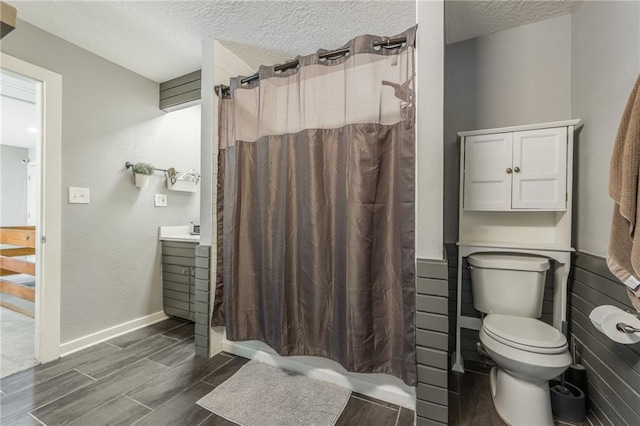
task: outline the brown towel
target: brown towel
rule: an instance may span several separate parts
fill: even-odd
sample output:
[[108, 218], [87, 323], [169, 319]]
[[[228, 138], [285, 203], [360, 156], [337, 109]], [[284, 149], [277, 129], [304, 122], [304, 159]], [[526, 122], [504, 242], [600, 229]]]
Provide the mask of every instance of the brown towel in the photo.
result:
[[610, 195], [615, 202], [607, 263], [611, 272], [630, 288], [634, 292], [629, 294], [634, 306], [638, 301], [633, 299], [632, 294], [640, 298], [640, 232], [635, 232], [640, 208], [640, 75], [627, 103], [620, 125], [615, 142], [611, 163], [609, 189]]

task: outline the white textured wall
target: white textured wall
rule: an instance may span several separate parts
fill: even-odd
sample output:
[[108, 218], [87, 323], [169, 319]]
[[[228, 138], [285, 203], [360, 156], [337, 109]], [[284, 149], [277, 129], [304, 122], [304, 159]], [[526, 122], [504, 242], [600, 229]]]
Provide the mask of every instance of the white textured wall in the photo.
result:
[[442, 259], [443, 255], [443, 113], [444, 59], [444, 4], [443, 0], [431, 1], [418, 0], [416, 16], [419, 27], [417, 35], [417, 74], [416, 157], [416, 223], [415, 227], [416, 237], [416, 258], [427, 259]]
[[571, 119], [571, 15], [567, 14], [554, 18], [498, 32], [467, 41], [447, 46], [445, 62], [445, 220], [445, 242], [456, 242], [458, 235], [459, 173], [459, 142], [457, 138], [457, 131], [509, 126]]
[[[213, 225], [213, 213], [216, 209], [217, 186], [217, 165], [218, 133], [218, 96], [213, 92], [216, 85], [229, 85], [230, 78], [242, 75], [252, 75], [256, 70], [249, 66], [233, 52], [216, 40], [203, 41], [202, 88], [202, 148], [203, 192], [201, 210], [201, 245], [211, 245], [216, 238], [216, 231]], [[215, 245], [213, 245], [211, 256], [215, 265]]]
[[28, 148], [5, 145], [0, 145], [0, 226], [23, 226], [27, 225], [27, 164], [21, 161], [29, 158], [29, 152]]
[[[200, 107], [195, 107], [166, 114], [158, 109], [158, 84], [90, 53], [20, 20], [16, 30], [2, 40], [1, 51], [63, 75], [62, 186], [66, 198], [67, 186], [90, 187], [91, 205], [71, 205], [62, 199], [61, 344], [97, 331], [162, 310], [160, 248], [157, 238], [158, 225], [184, 225], [199, 217], [199, 194], [167, 192], [164, 178], [160, 175], [154, 176], [149, 188], [139, 189], [134, 186], [131, 172], [123, 170], [125, 161], [146, 161], [162, 168], [174, 166], [179, 170], [200, 167]], [[156, 209], [153, 205], [154, 193], [168, 193], [168, 207]]]
[[608, 195], [609, 165], [613, 144], [622, 113], [633, 86], [640, 72], [640, 2], [634, 1], [580, 2], [572, 14], [572, 110], [574, 117], [584, 120], [584, 126], [576, 142], [576, 207], [574, 211], [575, 219], [576, 249], [602, 256], [607, 254], [613, 202]]
[[[206, 174], [203, 184], [203, 191], [208, 187], [208, 192], [202, 196], [201, 215], [203, 219], [201, 230], [201, 244], [211, 245], [210, 257], [211, 261], [211, 270], [210, 282], [215, 284], [216, 278], [217, 246], [211, 242], [217, 240], [217, 231], [213, 221], [213, 216], [217, 209], [218, 137], [218, 113], [219, 99], [214, 92], [215, 85], [229, 85], [230, 78], [240, 75], [251, 75], [256, 71], [235, 54], [216, 40], [208, 40], [203, 43], [202, 86], [202, 167]], [[210, 329], [210, 356], [221, 351], [224, 332], [224, 327], [216, 327]], [[214, 305], [215, 291], [210, 292], [210, 306]]]

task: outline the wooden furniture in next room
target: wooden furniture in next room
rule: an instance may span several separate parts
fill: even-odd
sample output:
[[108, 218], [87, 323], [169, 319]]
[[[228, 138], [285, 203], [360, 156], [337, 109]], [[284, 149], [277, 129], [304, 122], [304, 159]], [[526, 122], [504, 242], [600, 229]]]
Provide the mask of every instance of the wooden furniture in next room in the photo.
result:
[[7, 248], [0, 248], [0, 306], [4, 307], [29, 316], [34, 317], [35, 286], [30, 286], [20, 282], [11, 280], [12, 276], [23, 274], [35, 277], [35, 262], [28, 260], [28, 256], [35, 256], [35, 226], [22, 226], [20, 227], [0, 227], [0, 244], [4, 246], [8, 245], [13, 247]]

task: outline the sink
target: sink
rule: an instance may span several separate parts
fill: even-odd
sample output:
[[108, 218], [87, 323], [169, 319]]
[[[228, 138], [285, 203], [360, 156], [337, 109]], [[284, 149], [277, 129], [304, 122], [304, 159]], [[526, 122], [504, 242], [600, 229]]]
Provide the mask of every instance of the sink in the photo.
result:
[[192, 228], [189, 224], [185, 226], [163, 226], [159, 227], [159, 240], [164, 241], [198, 242], [200, 239], [200, 235], [192, 235], [190, 232]]

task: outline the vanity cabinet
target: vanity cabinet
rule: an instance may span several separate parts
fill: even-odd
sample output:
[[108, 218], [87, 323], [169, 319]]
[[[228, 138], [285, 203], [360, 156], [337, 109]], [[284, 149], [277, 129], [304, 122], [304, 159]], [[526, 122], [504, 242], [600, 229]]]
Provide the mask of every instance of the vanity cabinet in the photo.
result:
[[196, 250], [197, 242], [162, 241], [162, 271], [163, 293], [163, 307], [166, 315], [192, 321], [195, 319], [195, 284]]
[[565, 210], [567, 203], [567, 126], [562, 127], [466, 136], [463, 140], [464, 159], [463, 166], [463, 209], [471, 211], [499, 211], [544, 209], [549, 210]]

